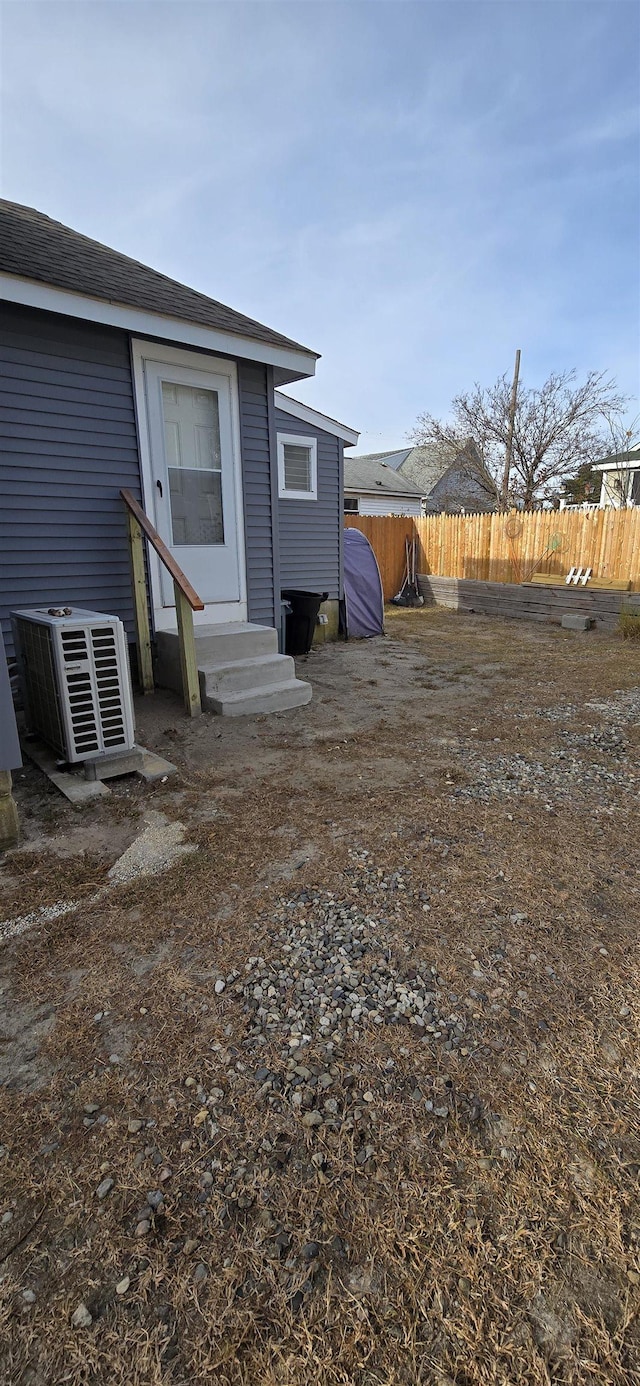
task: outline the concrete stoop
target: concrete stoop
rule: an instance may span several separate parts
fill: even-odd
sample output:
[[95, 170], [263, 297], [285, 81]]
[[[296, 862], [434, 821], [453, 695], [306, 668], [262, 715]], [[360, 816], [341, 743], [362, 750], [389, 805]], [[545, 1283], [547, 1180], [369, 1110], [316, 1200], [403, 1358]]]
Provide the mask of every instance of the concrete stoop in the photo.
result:
[[[275, 629], [250, 623], [229, 623], [219, 625], [195, 626], [196, 652], [203, 708], [219, 715], [233, 716], [283, 711], [306, 704], [311, 699], [312, 691], [309, 684], [296, 678], [294, 659], [279, 654], [277, 633]], [[156, 680], [159, 685], [182, 692], [178, 632], [157, 632], [156, 641]]]

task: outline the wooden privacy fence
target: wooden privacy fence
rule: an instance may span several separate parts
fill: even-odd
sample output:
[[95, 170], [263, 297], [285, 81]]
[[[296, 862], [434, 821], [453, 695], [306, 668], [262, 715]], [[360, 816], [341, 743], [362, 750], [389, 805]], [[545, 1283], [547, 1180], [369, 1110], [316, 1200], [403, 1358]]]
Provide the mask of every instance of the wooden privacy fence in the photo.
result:
[[[418, 518], [390, 516], [345, 516], [345, 525], [360, 529], [372, 544], [380, 569], [386, 601], [395, 595], [401, 587], [405, 561], [405, 538], [418, 538], [417, 572], [455, 578], [508, 583], [525, 581], [531, 573], [557, 574], [561, 581], [572, 566], [592, 567], [594, 577], [631, 582], [633, 590], [640, 590], [640, 507], [622, 510], [513, 512], [509, 514], [439, 515]], [[553, 548], [560, 538], [560, 548]]]

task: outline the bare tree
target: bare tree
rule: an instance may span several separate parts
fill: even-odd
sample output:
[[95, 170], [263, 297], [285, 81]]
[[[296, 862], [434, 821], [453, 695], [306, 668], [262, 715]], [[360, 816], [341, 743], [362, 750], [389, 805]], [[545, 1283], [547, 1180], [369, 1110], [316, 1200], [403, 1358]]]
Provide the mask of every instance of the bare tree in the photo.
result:
[[[584, 464], [601, 458], [606, 450], [607, 428], [622, 416], [626, 401], [607, 374], [591, 371], [582, 384], [576, 383], [576, 371], [552, 373], [538, 390], [519, 385], [514, 418], [510, 487], [507, 504], [530, 509], [543, 502], [556, 499], [562, 480]], [[426, 413], [419, 417], [410, 438], [415, 445], [430, 446], [449, 454], [452, 449], [464, 454], [473, 477], [492, 497], [497, 508], [504, 508], [501, 483], [509, 432], [512, 384], [504, 375], [491, 388], [475, 384], [471, 391], [454, 397], [451, 421], [441, 421]]]

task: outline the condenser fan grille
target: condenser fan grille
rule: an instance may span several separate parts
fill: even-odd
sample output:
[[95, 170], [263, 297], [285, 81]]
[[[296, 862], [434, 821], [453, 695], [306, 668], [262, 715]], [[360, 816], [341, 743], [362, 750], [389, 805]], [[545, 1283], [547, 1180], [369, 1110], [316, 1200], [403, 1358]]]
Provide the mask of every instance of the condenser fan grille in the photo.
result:
[[76, 755], [81, 758], [100, 749], [100, 742], [86, 631], [82, 629], [67, 629], [61, 631], [61, 643], [64, 662], [64, 676], [67, 688], [71, 727]]
[[100, 629], [91, 631], [97, 693], [103, 737], [105, 747], [111, 749], [121, 747], [125, 744], [126, 740], [116, 642], [113, 629]]

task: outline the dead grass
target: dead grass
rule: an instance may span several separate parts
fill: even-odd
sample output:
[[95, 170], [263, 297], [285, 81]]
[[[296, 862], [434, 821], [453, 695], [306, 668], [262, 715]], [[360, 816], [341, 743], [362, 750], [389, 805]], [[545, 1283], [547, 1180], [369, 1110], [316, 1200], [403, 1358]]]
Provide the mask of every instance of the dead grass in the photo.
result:
[[640, 640], [640, 615], [630, 612], [621, 612], [618, 625], [624, 640], [631, 639]]
[[[415, 701], [340, 738], [350, 707], [336, 692], [335, 732], [314, 750], [264, 723], [268, 774], [253, 741], [232, 783], [222, 753], [209, 766], [181, 764], [179, 815], [200, 850], [166, 877], [129, 886], [95, 906], [10, 944], [5, 960], [10, 1005], [55, 1006], [56, 1022], [41, 1045], [46, 1086], [6, 1088], [0, 1095], [2, 1205], [14, 1218], [1, 1229], [0, 1381], [15, 1386], [94, 1382], [118, 1386], [263, 1386], [583, 1386], [640, 1383], [638, 1300], [640, 1269], [637, 932], [640, 897], [637, 806], [625, 799], [614, 819], [579, 801], [549, 817], [529, 800], [455, 803], [455, 740], [476, 725], [486, 746], [532, 751], [558, 744], [558, 726], [542, 718], [518, 721], [517, 711], [610, 694], [640, 682], [640, 657], [614, 638], [579, 641], [549, 632], [422, 612], [392, 613], [389, 623], [394, 642], [425, 661], [415, 676]], [[426, 953], [467, 1016], [480, 1045], [469, 1057], [420, 1043], [410, 1029], [387, 1027], [340, 1054], [336, 1083], [345, 1115], [359, 1105], [363, 1118], [308, 1134], [284, 1092], [271, 1102], [251, 1077], [258, 1063], [283, 1071], [278, 1045], [252, 1056], [241, 1048], [247, 1019], [233, 993], [214, 996], [213, 980], [255, 953], [272, 954], [272, 916], [280, 896], [315, 888], [357, 901], [359, 886], [347, 852], [364, 846], [386, 873], [401, 870], [431, 895], [429, 914], [408, 896], [362, 895], [365, 909], [387, 916], [389, 941], [410, 962]], [[25, 876], [30, 901], [56, 898], [60, 862], [47, 857]], [[137, 1214], [166, 1168], [165, 1207], [145, 1239], [134, 1237]], [[189, 1078], [223, 1091], [212, 1134]], [[73, 1331], [69, 1316], [82, 1299], [95, 1317], [91, 1330]], [[287, 866], [288, 855], [311, 841], [316, 854], [300, 868]], [[417, 1089], [449, 1107], [444, 1121], [411, 1094]], [[85, 1103], [99, 1103], [104, 1125], [83, 1126]], [[211, 821], [195, 816], [213, 794], [221, 813]], [[106, 1172], [115, 1186], [102, 1204], [94, 1192]], [[382, 663], [371, 646], [371, 676], [381, 680]], [[132, 1116], [156, 1123], [129, 1135]], [[310, 1241], [320, 1245], [311, 1263], [301, 1253]], [[121, 1298], [114, 1287], [127, 1274], [132, 1284]], [[37, 1293], [32, 1307], [21, 1300], [24, 1287]], [[436, 689], [419, 688], [426, 672]]]

